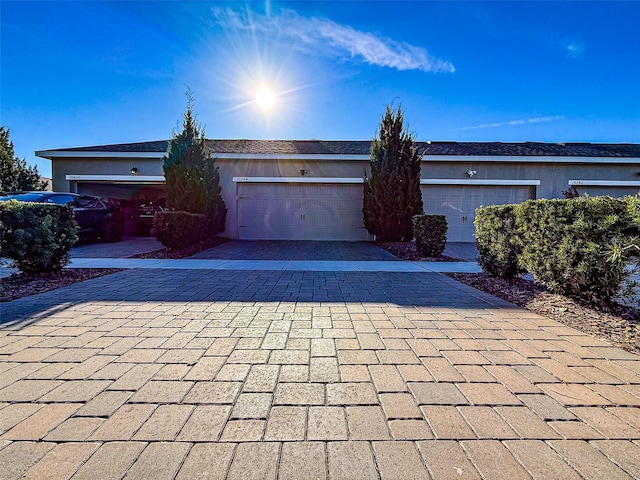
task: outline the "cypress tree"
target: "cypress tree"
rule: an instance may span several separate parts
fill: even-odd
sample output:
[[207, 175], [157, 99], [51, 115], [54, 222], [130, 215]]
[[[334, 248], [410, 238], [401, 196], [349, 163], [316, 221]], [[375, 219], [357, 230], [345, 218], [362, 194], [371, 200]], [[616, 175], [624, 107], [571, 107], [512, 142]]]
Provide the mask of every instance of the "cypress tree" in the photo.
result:
[[376, 235], [378, 241], [409, 241], [413, 238], [412, 217], [423, 212], [422, 196], [420, 188], [421, 158], [412, 136], [403, 125], [403, 113], [400, 105], [395, 113], [388, 105], [379, 127], [379, 135], [372, 140], [370, 154], [370, 176], [364, 177], [364, 197], [363, 206], [364, 224], [370, 234]]
[[163, 158], [163, 167], [165, 178], [165, 190], [167, 206], [173, 210], [199, 214], [205, 214], [210, 225], [210, 233], [215, 234], [224, 230], [226, 218], [226, 208], [221, 193], [219, 170], [211, 157], [211, 153], [206, 144], [204, 129], [197, 122], [193, 113], [193, 97], [190, 91], [187, 91], [187, 108], [183, 116], [183, 129], [178, 134], [174, 131], [169, 142], [167, 153]]

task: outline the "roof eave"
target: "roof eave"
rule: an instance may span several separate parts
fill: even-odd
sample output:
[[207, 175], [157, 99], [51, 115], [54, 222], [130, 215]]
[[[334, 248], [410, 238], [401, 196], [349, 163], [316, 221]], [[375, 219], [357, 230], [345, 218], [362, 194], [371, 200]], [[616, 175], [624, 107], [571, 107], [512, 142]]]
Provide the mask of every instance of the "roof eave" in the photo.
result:
[[164, 156], [166, 152], [129, 152], [97, 151], [60, 150], [44, 150], [40, 151], [35, 151], [35, 155], [40, 157], [49, 159], [64, 158], [123, 158], [156, 159], [160, 159]]

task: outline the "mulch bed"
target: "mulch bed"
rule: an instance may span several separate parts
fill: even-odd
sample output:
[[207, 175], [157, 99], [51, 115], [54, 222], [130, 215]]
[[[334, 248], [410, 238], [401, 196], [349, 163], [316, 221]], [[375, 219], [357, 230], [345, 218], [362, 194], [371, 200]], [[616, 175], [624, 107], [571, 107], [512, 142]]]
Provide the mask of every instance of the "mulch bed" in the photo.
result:
[[456, 262], [463, 261], [465, 260], [444, 255], [433, 257], [425, 257], [421, 256], [417, 249], [415, 242], [376, 242], [375, 245], [388, 251], [398, 257], [408, 261], [421, 261], [444, 262]]
[[111, 268], [91, 269], [65, 269], [59, 272], [55, 272], [46, 274], [31, 274], [15, 273], [7, 277], [0, 280], [0, 302], [6, 302], [32, 295], [42, 293], [73, 284], [78, 282], [95, 278], [121, 271], [123, 269]]

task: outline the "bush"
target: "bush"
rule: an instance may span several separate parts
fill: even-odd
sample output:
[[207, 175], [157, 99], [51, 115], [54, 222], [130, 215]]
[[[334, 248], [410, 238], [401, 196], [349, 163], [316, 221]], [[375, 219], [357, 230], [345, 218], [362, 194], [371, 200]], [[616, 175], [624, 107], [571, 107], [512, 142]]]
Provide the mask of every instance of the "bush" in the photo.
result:
[[29, 203], [13, 201], [0, 202], [0, 257], [6, 257], [13, 260], [13, 266], [25, 273], [46, 273], [60, 270], [70, 262], [69, 251], [78, 239], [77, 232], [77, 226], [71, 206], [39, 203]]
[[445, 215], [424, 215], [416, 215], [412, 217], [413, 229], [413, 233], [416, 240], [416, 245], [420, 254], [425, 257], [436, 257], [441, 255], [444, 250], [446, 245], [447, 233], [448, 228]]
[[166, 212], [156, 212], [154, 216], [154, 225], [157, 239], [170, 250], [180, 248], [197, 243], [204, 239], [208, 228], [205, 214], [196, 214], [185, 212], [164, 211]]
[[628, 267], [639, 247], [638, 240], [627, 233], [634, 223], [630, 198], [592, 197], [587, 196], [569, 200], [530, 200], [514, 207], [521, 251], [519, 258], [520, 265], [551, 290], [559, 293], [582, 296], [591, 300], [609, 302], [616, 296], [626, 296], [632, 294], [634, 286], [630, 279], [632, 272]]
[[526, 272], [518, 263], [518, 257], [520, 253], [520, 244], [517, 239], [516, 224], [514, 210], [515, 205], [501, 205], [481, 207], [477, 209], [474, 223], [475, 227], [476, 246], [479, 253], [478, 262], [483, 271], [489, 275], [504, 278], [513, 278]]
[[631, 236], [640, 236], [640, 192], [638, 195], [626, 197], [627, 203], [627, 212], [631, 219], [631, 223], [628, 228], [625, 232]]

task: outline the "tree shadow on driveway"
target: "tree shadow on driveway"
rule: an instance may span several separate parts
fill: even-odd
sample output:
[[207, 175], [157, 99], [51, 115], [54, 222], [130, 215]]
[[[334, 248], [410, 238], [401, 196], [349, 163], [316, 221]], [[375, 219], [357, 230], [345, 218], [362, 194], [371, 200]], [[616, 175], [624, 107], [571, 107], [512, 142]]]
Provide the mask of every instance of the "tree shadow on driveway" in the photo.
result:
[[119, 305], [121, 310], [129, 307], [132, 311], [149, 311], [164, 303], [185, 304], [227, 302], [293, 303], [310, 302], [326, 304], [377, 304], [403, 307], [461, 309], [514, 308], [512, 304], [464, 285], [439, 273], [421, 272], [321, 272], [299, 271], [244, 271], [131, 269], [3, 304], [0, 324], [6, 327], [26, 321], [31, 323], [34, 318], [45, 319], [54, 312], [58, 316], [65, 310], [70, 309], [76, 314], [94, 318], [100, 315], [98, 307]]

